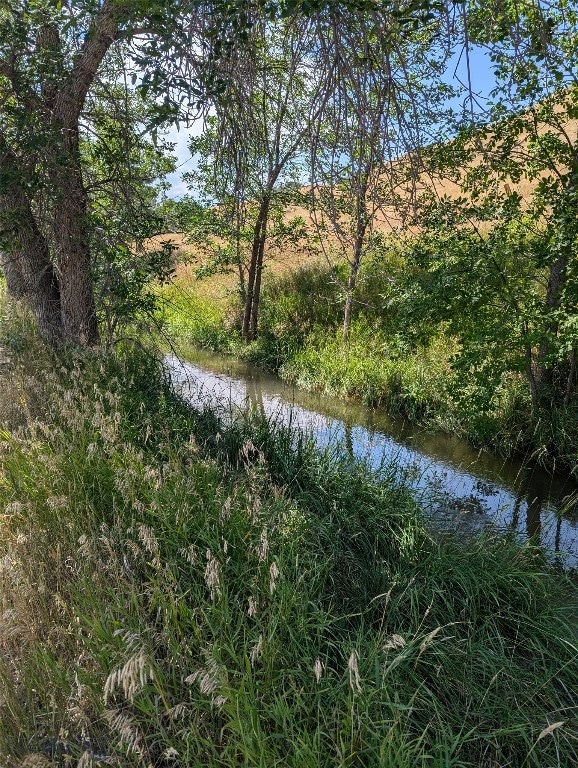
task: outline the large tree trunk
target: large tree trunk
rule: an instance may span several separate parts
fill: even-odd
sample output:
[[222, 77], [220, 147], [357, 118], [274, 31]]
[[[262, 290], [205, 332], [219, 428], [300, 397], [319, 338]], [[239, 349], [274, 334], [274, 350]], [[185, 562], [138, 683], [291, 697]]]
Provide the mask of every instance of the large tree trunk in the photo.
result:
[[2, 263], [6, 276], [9, 291], [12, 295], [26, 299], [37, 321], [41, 334], [52, 342], [60, 339], [63, 331], [59, 287], [50, 256], [49, 247], [36, 222], [30, 202], [20, 183], [20, 175], [15, 156], [0, 137], [0, 233], [3, 251]]
[[[71, 70], [62, 86], [57, 89], [44, 89], [43, 95], [53, 129], [60, 135], [53, 147], [49, 172], [54, 189], [53, 214], [53, 229], [55, 248], [60, 274], [60, 285], [63, 323], [66, 336], [78, 344], [95, 344], [98, 340], [98, 334], [92, 278], [87, 195], [83, 182], [79, 143], [79, 119], [86, 97], [104, 57], [118, 35], [120, 19], [128, 13], [130, 4], [113, 0], [104, 0], [95, 16]], [[49, 46], [57, 44], [54, 36], [49, 33], [45, 40]]]
[[64, 329], [67, 337], [79, 344], [95, 344], [98, 340], [98, 335], [93, 285], [88, 223], [88, 200], [82, 177], [77, 124], [62, 127], [63, 137], [62, 156], [54, 158], [51, 174], [55, 192], [53, 219], [54, 240], [60, 275], [60, 287]]
[[5, 276], [8, 295], [13, 298], [17, 299], [21, 299], [25, 298], [26, 294], [24, 277], [21, 266], [20, 261], [14, 253], [13, 254], [9, 248], [9, 252], [0, 251], [0, 266]]
[[[36, 54], [40, 62], [56, 62], [56, 68], [47, 65], [47, 76], [39, 91], [24, 94], [25, 108], [43, 128], [54, 130], [54, 140], [44, 152], [52, 187], [51, 204], [55, 253], [60, 272], [60, 282], [56, 277], [48, 244], [36, 220], [30, 200], [21, 181], [19, 161], [0, 132], [0, 231], [4, 253], [2, 260], [11, 292], [25, 296], [37, 318], [40, 331], [52, 340], [63, 335], [79, 343], [95, 343], [98, 338], [92, 282], [89, 240], [87, 195], [82, 182], [78, 129], [80, 115], [88, 92], [104, 57], [118, 35], [120, 20], [131, 12], [131, 4], [116, 0], [105, 0], [94, 9], [93, 20], [68, 73], [61, 81], [57, 62], [65, 59], [56, 26], [48, 16], [37, 33]], [[22, 90], [8, 61], [1, 74], [9, 80], [14, 95], [20, 98]]]

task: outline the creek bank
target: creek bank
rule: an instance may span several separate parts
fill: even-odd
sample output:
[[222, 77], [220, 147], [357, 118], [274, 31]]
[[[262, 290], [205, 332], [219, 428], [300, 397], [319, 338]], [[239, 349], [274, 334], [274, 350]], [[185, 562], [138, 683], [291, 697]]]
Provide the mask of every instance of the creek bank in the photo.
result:
[[458, 437], [425, 432], [405, 421], [392, 419], [384, 412], [321, 395], [308, 393], [286, 384], [276, 377], [232, 358], [200, 350], [188, 349], [181, 360], [173, 355], [165, 358], [171, 377], [185, 398], [195, 406], [203, 403], [227, 417], [249, 411], [263, 418], [298, 429], [311, 436], [319, 450], [334, 449], [363, 463], [372, 471], [395, 475], [412, 488], [436, 530], [457, 530], [463, 538], [489, 527], [538, 543], [549, 553], [560, 552], [559, 559], [567, 567], [578, 566], [578, 486], [569, 478], [550, 474], [534, 464], [475, 451]]
[[270, 277], [264, 292], [258, 338], [246, 346], [239, 337], [234, 304], [212, 296], [203, 282], [188, 278], [159, 290], [162, 306], [160, 317], [173, 338], [243, 360], [275, 374], [302, 389], [386, 409], [390, 415], [408, 420], [428, 430], [461, 436], [475, 447], [487, 449], [505, 456], [532, 457], [551, 470], [576, 475], [578, 471], [578, 401], [573, 400], [563, 407], [533, 407], [526, 379], [511, 360], [503, 359], [499, 373], [489, 359], [462, 360], [458, 340], [450, 335], [445, 325], [404, 328], [384, 309], [377, 309], [380, 292], [385, 286], [374, 285], [375, 277], [367, 283], [368, 296], [362, 296], [346, 345], [342, 339], [339, 294], [324, 270], [314, 266], [280, 277]]

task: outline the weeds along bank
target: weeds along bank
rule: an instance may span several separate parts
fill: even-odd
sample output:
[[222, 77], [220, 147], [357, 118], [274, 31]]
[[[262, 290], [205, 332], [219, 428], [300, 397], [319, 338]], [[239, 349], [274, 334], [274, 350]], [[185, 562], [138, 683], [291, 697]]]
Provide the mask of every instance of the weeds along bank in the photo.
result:
[[432, 540], [408, 494], [392, 481], [378, 484], [363, 469], [316, 454], [307, 443], [268, 423], [245, 423], [226, 429], [209, 413], [192, 412], [172, 393], [154, 357], [134, 348], [120, 348], [114, 356], [100, 352], [52, 355], [36, 341], [25, 321], [3, 315], [1, 336], [0, 463], [0, 764], [4, 766], [114, 765], [121, 766], [479, 766], [569, 766], [578, 760], [576, 697], [578, 681], [574, 594], [571, 576], [551, 571], [536, 550], [489, 538], [464, 544]]
[[[506, 453], [521, 452], [575, 471], [578, 464], [578, 400], [575, 393], [559, 402], [548, 396], [542, 404], [533, 405], [525, 373], [526, 351], [517, 336], [519, 321], [515, 314], [457, 306], [453, 315], [441, 310], [443, 300], [411, 273], [404, 280], [401, 265], [369, 260], [362, 268], [348, 342], [342, 339], [344, 275], [317, 264], [279, 275], [267, 275], [261, 305], [259, 338], [247, 345], [241, 341], [234, 289], [218, 297], [210, 281], [185, 276], [161, 290], [161, 317], [169, 337], [241, 357], [301, 387], [344, 398], [354, 398], [435, 429], [456, 433], [476, 444]], [[465, 302], [470, 288], [453, 286], [454, 300]]]
[[412, 349], [390, 333], [391, 329], [381, 328], [378, 316], [359, 313], [355, 317], [347, 345], [343, 344], [341, 330], [342, 300], [328, 270], [315, 266], [281, 276], [271, 277], [264, 289], [258, 339], [245, 345], [239, 335], [239, 318], [234, 297], [215, 299], [214, 293], [204, 291], [204, 281], [195, 281], [194, 277], [180, 279], [160, 290], [160, 319], [167, 331], [167, 337], [240, 357], [308, 390], [318, 390], [336, 396], [359, 399], [369, 406], [383, 406], [416, 419], [448, 410], [448, 381], [452, 376], [449, 361], [456, 344], [450, 339], [440, 336], [428, 344], [420, 344]]

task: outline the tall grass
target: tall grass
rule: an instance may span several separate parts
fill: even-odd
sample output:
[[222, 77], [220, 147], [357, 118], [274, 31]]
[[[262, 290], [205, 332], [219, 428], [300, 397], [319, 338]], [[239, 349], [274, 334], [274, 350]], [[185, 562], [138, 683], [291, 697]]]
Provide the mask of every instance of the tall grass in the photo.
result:
[[316, 453], [307, 441], [264, 421], [222, 425], [212, 413], [191, 411], [175, 396], [154, 357], [135, 349], [119, 349], [114, 356], [98, 352], [50, 354], [23, 325], [6, 333], [6, 322], [0, 344], [10, 352], [10, 366], [2, 368], [0, 460], [0, 764], [8, 766], [296, 766], [571, 766], [578, 761], [576, 698], [578, 671], [572, 608], [575, 588], [569, 576], [552, 571], [535, 548], [488, 537], [463, 544], [432, 539], [408, 493], [391, 478], [379, 483], [360, 466]]
[[229, 351], [231, 332], [226, 326], [226, 304], [202, 293], [194, 283], [189, 285], [180, 280], [169, 285], [165, 285], [157, 289], [159, 305], [158, 312], [158, 320], [169, 332], [173, 339], [179, 339], [217, 351]]

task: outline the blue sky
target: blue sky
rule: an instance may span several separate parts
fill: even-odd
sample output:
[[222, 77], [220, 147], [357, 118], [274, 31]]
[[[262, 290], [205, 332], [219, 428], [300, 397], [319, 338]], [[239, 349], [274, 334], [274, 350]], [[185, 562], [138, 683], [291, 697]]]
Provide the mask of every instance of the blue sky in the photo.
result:
[[175, 143], [175, 154], [177, 158], [177, 167], [176, 171], [168, 176], [167, 180], [171, 186], [168, 193], [169, 197], [178, 199], [188, 192], [187, 187], [182, 180], [182, 174], [190, 170], [194, 167], [194, 161], [188, 148], [188, 144], [191, 137], [201, 134], [202, 128], [202, 121], [198, 120], [189, 129], [182, 127], [178, 131], [174, 126], [166, 135], [166, 139], [171, 142]]
[[[193, 169], [195, 161], [191, 156], [188, 147], [190, 137], [199, 135], [202, 130], [202, 121], [200, 120], [188, 128], [172, 128], [166, 135], [167, 140], [175, 143], [175, 152], [178, 167], [175, 172], [166, 178], [170, 185], [169, 197], [178, 199], [188, 192], [187, 188], [182, 179], [182, 174]], [[472, 90], [475, 100], [474, 111], [481, 111], [495, 83], [488, 54], [480, 48], [472, 48], [469, 54], [469, 60]], [[468, 75], [467, 58], [464, 50], [460, 50], [455, 53], [450, 62], [444, 80], [449, 83], [460, 85], [466, 90], [468, 86]], [[463, 95], [451, 104], [455, 109], [459, 109], [467, 95], [465, 90]]]
[[[491, 91], [496, 86], [488, 51], [478, 47], [472, 47], [467, 55], [463, 49], [456, 52], [449, 63], [445, 80], [450, 83], [461, 86], [465, 89], [469, 89], [468, 64], [469, 58], [469, 75], [471, 79], [471, 86], [475, 102], [475, 111], [482, 111]], [[457, 99], [457, 105], [467, 97], [465, 92], [461, 99]]]

